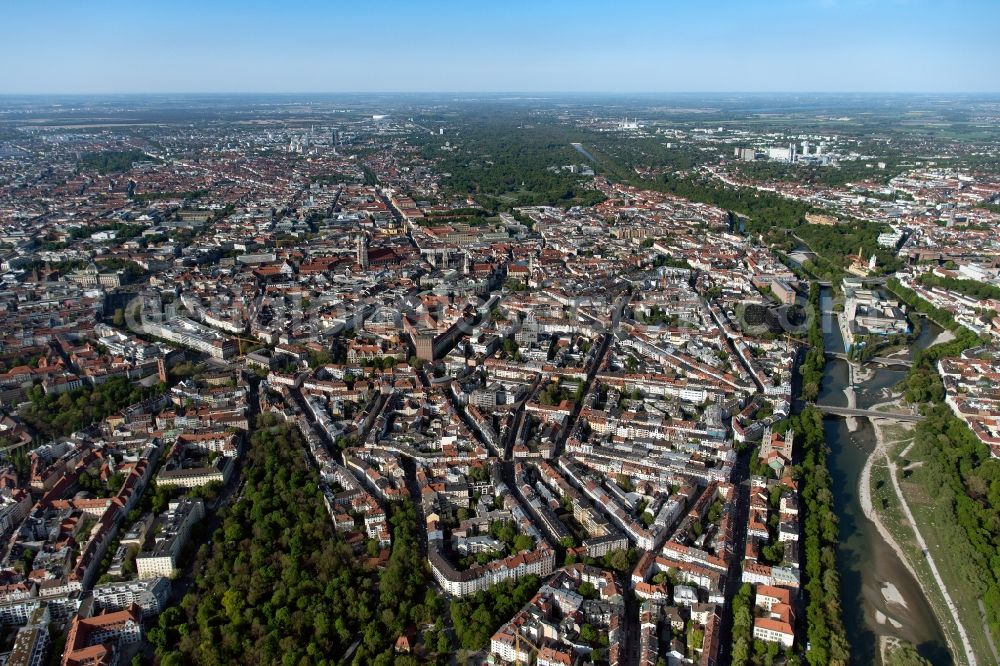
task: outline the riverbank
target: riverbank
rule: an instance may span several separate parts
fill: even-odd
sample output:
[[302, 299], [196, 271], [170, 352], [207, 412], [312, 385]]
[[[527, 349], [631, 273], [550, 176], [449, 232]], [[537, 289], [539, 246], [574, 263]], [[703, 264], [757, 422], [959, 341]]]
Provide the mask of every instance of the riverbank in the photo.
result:
[[[915, 578], [864, 511], [859, 500], [858, 481], [870, 453], [876, 444], [874, 434], [862, 423], [852, 432], [846, 419], [828, 417], [824, 422], [824, 432], [829, 448], [828, 466], [833, 482], [834, 504], [840, 527], [836, 562], [841, 581], [844, 623], [851, 647], [850, 666], [870, 666], [879, 662], [879, 635], [892, 635], [920, 647], [920, 653], [937, 666], [953, 666], [947, 641], [934, 611]], [[906, 375], [900, 369], [851, 364], [845, 359], [829, 359], [825, 367], [817, 403], [844, 406], [851, 399], [843, 389], [853, 385], [855, 406], [867, 409], [874, 403], [890, 399], [892, 390]], [[840, 354], [844, 348], [840, 327], [830, 318], [823, 327], [825, 349]], [[941, 330], [929, 321], [909, 347], [914, 355], [926, 348]], [[829, 289], [822, 294], [823, 310], [833, 310]], [[887, 478], [883, 486], [873, 488], [876, 505], [889, 484]], [[885, 469], [876, 465], [872, 480], [881, 479]], [[902, 599], [906, 606], [891, 603], [889, 599]]]
[[[887, 441], [885, 430], [886, 423], [872, 418], [872, 425], [875, 435], [876, 445], [866, 461], [858, 480], [859, 501], [864, 514], [874, 525], [885, 542], [893, 551], [920, 587], [925, 599], [942, 599], [947, 607], [950, 617], [940, 617], [942, 610], [932, 603], [941, 624], [957, 630], [961, 641], [961, 650], [950, 630], [943, 633], [949, 648], [957, 662], [975, 666], [977, 662], [958, 614], [958, 610], [949, 595], [932, 557], [922, 537], [900, 487], [896, 473], [896, 467], [891, 457], [890, 447], [905, 440]], [[926, 572], [919, 575], [904, 549], [886, 526], [874, 505], [872, 498], [871, 483], [872, 469], [877, 462], [886, 466], [894, 493], [915, 537], [917, 546], [923, 553], [937, 589], [927, 580]], [[873, 405], [873, 409], [900, 406], [900, 400], [896, 399]], [[891, 592], [885, 599], [891, 601]]]
[[952, 341], [956, 339], [955, 335], [952, 331], [948, 329], [943, 329], [934, 340], [930, 346], [947, 343]]
[[[875, 526], [884, 541], [891, 548], [913, 577], [920, 584], [925, 597], [927, 591], [907, 559], [903, 550], [889, 531], [885, 526], [874, 508], [871, 491], [871, 479], [872, 469], [877, 460], [888, 462], [887, 444], [882, 427], [876, 420], [872, 420], [872, 424], [877, 444], [867, 458], [858, 481], [858, 492], [859, 500], [863, 513]], [[899, 401], [889, 401], [872, 407], [895, 405]]]

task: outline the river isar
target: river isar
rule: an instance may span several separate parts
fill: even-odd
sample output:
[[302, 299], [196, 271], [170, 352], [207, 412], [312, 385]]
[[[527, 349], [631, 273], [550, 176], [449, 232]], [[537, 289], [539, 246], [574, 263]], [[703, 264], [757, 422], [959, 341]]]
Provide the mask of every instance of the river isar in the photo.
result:
[[[896, 636], [916, 645], [921, 654], [935, 664], [948, 665], [953, 664], [943, 632], [917, 582], [864, 513], [859, 500], [858, 481], [867, 459], [875, 447], [875, 435], [867, 419], [859, 419], [858, 428], [852, 433], [844, 419], [827, 417], [823, 424], [830, 453], [828, 457], [839, 524], [840, 544], [837, 553], [837, 564], [841, 578], [844, 621], [855, 664], [878, 664], [878, 636]], [[905, 371], [880, 368], [867, 379], [854, 385], [857, 407], [865, 408], [887, 399], [887, 392], [905, 377]], [[847, 407], [848, 399], [845, 390], [850, 387], [850, 369], [847, 362], [839, 359], [827, 359], [819, 403]], [[844, 351], [843, 340], [835, 316], [824, 316], [825, 350], [836, 352]], [[913, 347], [921, 349], [931, 344], [940, 329], [931, 322], [926, 321]], [[828, 313], [833, 308], [830, 289], [823, 288], [823, 310]]]

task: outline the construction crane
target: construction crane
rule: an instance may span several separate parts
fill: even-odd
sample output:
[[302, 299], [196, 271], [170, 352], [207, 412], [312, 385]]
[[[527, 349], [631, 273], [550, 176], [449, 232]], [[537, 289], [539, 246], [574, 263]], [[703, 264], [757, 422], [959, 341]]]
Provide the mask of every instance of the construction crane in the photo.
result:
[[[522, 641], [528, 645], [534, 653], [540, 651], [539, 647], [527, 637], [522, 635], [519, 628], [515, 632], [515, 663], [519, 663], [522, 652], [521, 643]], [[529, 653], [527, 661], [523, 663], [531, 664], [531, 657]]]
[[244, 353], [244, 347], [243, 342], [250, 343], [251, 346], [255, 345], [259, 345], [263, 344], [259, 340], [243, 338], [238, 336], [231, 336], [237, 341], [238, 347], [238, 355], [243, 357]]

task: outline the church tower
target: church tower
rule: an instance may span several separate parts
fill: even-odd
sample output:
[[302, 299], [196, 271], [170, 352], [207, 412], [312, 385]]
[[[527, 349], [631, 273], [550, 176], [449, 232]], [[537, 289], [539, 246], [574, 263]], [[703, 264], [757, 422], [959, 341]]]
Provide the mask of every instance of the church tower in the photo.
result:
[[367, 270], [369, 265], [368, 248], [368, 240], [366, 234], [359, 234], [357, 238], [357, 263], [365, 270]]

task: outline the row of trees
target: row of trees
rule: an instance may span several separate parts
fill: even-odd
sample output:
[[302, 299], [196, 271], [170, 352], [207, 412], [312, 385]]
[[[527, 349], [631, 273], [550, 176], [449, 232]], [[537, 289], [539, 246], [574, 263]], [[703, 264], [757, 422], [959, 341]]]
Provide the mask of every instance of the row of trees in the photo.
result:
[[740, 162], [733, 163], [737, 170], [746, 177], [763, 181], [777, 180], [809, 184], [816, 184], [837, 187], [861, 180], [886, 184], [903, 169], [895, 167], [894, 161], [883, 158], [890, 162], [887, 169], [878, 169], [863, 160], [841, 162], [835, 166], [824, 166], [798, 163], [794, 164], [768, 161]]
[[744, 666], [748, 661], [753, 640], [753, 628], [754, 616], [753, 612], [754, 602], [752, 585], [744, 582], [732, 600], [733, 624], [732, 634], [733, 639], [732, 662], [733, 666]]
[[[743, 583], [733, 599], [733, 639], [732, 662], [733, 666], [744, 666], [749, 663], [771, 666], [779, 656], [781, 649], [779, 644], [775, 642], [767, 642], [753, 638], [754, 614], [755, 604], [753, 586], [748, 583]], [[789, 649], [785, 654], [785, 664], [799, 664], [798, 660]]]
[[925, 315], [943, 327], [955, 331], [960, 328], [950, 311], [936, 307], [922, 298], [914, 291], [904, 286], [895, 278], [890, 278], [887, 282], [887, 287], [911, 310]]
[[827, 465], [827, 452], [822, 415], [819, 410], [810, 405], [791, 419], [791, 426], [801, 447], [801, 459], [799, 466], [802, 499], [804, 506], [804, 588], [807, 597], [806, 614], [807, 638], [811, 648], [806, 654], [807, 661], [814, 666], [823, 666], [848, 663], [850, 656], [850, 646], [847, 641], [842, 616], [839, 575], [836, 568], [836, 550], [838, 543], [838, 521], [834, 511], [831, 478]]
[[812, 282], [810, 286], [809, 297], [809, 310], [811, 314], [807, 336], [808, 349], [799, 370], [802, 381], [801, 397], [808, 401], [814, 401], [819, 395], [825, 363], [825, 357], [824, 342], [821, 321], [822, 308], [821, 303], [821, 289], [818, 283]]
[[980, 281], [938, 276], [926, 271], [916, 279], [921, 285], [929, 287], [937, 287], [957, 292], [972, 297], [982, 299], [1000, 299], [1000, 288], [992, 284]]

